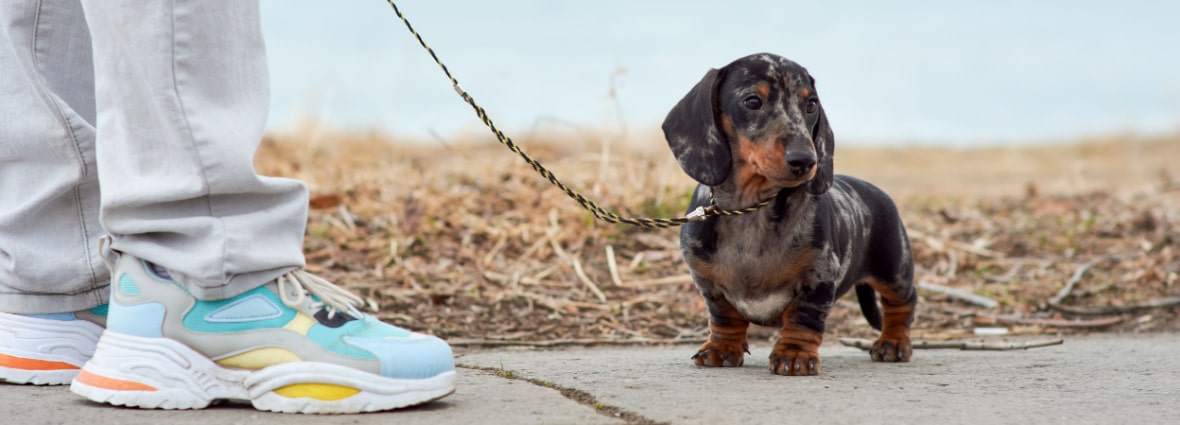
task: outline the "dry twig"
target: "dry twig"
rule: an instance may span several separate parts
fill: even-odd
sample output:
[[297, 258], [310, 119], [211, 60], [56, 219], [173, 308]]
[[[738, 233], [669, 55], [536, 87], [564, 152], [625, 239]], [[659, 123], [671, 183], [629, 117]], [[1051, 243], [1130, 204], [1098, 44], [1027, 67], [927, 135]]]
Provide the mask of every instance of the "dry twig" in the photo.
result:
[[[1062, 338], [1053, 340], [1035, 341], [1025, 343], [1013, 342], [958, 341], [914, 341], [911, 346], [915, 349], [951, 349], [989, 351], [999, 351], [1018, 350], [1064, 344]], [[872, 348], [873, 342], [869, 340], [848, 338], [842, 338], [838, 341], [843, 345], [868, 350]]]
[[1072, 329], [1097, 329], [1112, 326], [1123, 322], [1127, 319], [1122, 316], [1113, 317], [1091, 320], [1070, 320], [1029, 318], [1006, 316], [975, 316], [974, 323], [978, 325], [987, 325], [992, 324], [1026, 326], [1040, 326], [1053, 328]]
[[937, 250], [942, 250], [948, 247], [980, 256], [988, 258], [1004, 258], [1004, 254], [984, 248], [950, 239], [938, 239], [927, 233], [910, 227], [907, 232], [910, 237], [922, 240]]
[[1050, 308], [1068, 314], [1083, 316], [1112, 315], [1117, 315], [1133, 313], [1146, 310], [1176, 307], [1180, 307], [1180, 296], [1171, 296], [1173, 297], [1157, 298], [1142, 304], [1123, 306], [1109, 306], [1087, 307], [1068, 306], [1057, 304], [1050, 304]]
[[580, 281], [586, 285], [601, 303], [606, 304], [607, 300], [605, 295], [599, 288], [586, 274], [583, 269], [579, 260], [571, 256], [570, 258], [573, 264], [574, 270]]
[[1086, 263], [1079, 267], [1067, 281], [1065, 285], [1049, 302], [1050, 305], [1054, 305], [1059, 304], [1067, 298], [1087, 271], [1104, 260], [1102, 259], [1096, 259]]
[[635, 338], [622, 340], [610, 339], [569, 339], [538, 341], [505, 340], [485, 339], [454, 339], [446, 341], [452, 346], [465, 347], [509, 347], [513, 346], [546, 348], [551, 347], [574, 346], [630, 346], [699, 344], [705, 342], [706, 338], [660, 339]]
[[605, 246], [605, 252], [608, 268], [612, 281], [615, 286], [623, 286], [619, 273], [614, 251], [613, 246], [609, 244]]
[[978, 306], [989, 309], [993, 309], [999, 306], [998, 302], [989, 298], [965, 291], [957, 289], [922, 281], [918, 281], [918, 287], [928, 291], [934, 292]]
[[681, 275], [676, 275], [659, 278], [638, 280], [633, 280], [628, 282], [623, 286], [630, 287], [641, 287], [650, 286], [669, 285], [689, 283], [693, 282], [691, 275], [687, 274], [683, 274]]

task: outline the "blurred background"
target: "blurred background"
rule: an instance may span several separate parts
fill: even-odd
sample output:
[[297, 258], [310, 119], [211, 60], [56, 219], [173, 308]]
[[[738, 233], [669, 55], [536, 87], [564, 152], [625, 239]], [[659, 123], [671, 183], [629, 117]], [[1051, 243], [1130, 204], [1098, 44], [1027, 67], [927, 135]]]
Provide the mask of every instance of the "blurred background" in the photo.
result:
[[[510, 136], [568, 129], [656, 135], [665, 113], [707, 70], [753, 52], [773, 52], [795, 60], [811, 70], [840, 144], [878, 146], [981, 146], [1065, 142], [1096, 135], [1149, 135], [1176, 132], [1180, 121], [1180, 2], [1145, 0], [1111, 1], [897, 1], [645, 1], [603, 0], [592, 2], [525, 0], [503, 2], [401, 0], [399, 6], [471, 94]], [[311, 121], [336, 129], [377, 130], [399, 140], [444, 141], [486, 131], [384, 1], [262, 0], [272, 82], [271, 131]]]

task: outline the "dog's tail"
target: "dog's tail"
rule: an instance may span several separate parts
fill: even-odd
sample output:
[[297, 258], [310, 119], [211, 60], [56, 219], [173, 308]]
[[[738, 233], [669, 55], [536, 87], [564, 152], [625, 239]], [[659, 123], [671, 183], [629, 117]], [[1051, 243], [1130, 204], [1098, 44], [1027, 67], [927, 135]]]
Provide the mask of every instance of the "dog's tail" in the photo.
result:
[[856, 296], [862, 312], [865, 318], [873, 328], [879, 331], [882, 329], [882, 314], [877, 302], [877, 298], [875, 290], [869, 285], [866, 284], [856, 285]]

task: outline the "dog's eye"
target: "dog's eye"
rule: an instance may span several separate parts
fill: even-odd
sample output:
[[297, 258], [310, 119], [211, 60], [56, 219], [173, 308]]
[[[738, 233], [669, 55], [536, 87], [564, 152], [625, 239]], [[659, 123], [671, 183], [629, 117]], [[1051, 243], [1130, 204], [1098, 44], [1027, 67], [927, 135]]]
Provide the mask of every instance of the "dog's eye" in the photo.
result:
[[743, 99], [743, 105], [749, 109], [756, 110], [760, 109], [762, 107], [762, 103], [761, 99], [756, 96], [751, 96]]
[[815, 113], [818, 107], [818, 100], [813, 98], [814, 99], [808, 99], [805, 105], [805, 109], [807, 113], [812, 114], [810, 113]]

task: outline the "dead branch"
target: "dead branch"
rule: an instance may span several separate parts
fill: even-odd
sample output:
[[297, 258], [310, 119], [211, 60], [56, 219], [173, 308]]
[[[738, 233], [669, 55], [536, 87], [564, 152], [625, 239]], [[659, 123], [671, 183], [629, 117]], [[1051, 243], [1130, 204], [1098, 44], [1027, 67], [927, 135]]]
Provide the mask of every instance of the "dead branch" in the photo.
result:
[[[514, 276], [510, 276], [502, 273], [491, 271], [484, 271], [483, 275], [486, 279], [498, 282], [502, 284], [507, 285], [515, 279]], [[542, 283], [539, 279], [531, 277], [520, 277], [518, 282], [525, 285], [538, 285]]]
[[1109, 306], [1087, 307], [1068, 306], [1057, 304], [1050, 304], [1049, 307], [1054, 310], [1064, 313], [1081, 316], [1113, 315], [1117, 315], [1134, 313], [1146, 310], [1176, 307], [1180, 307], [1180, 296], [1174, 296], [1170, 297], [1157, 298], [1142, 304], [1125, 306]]
[[496, 256], [504, 249], [507, 244], [508, 238], [508, 233], [502, 233], [493, 246], [481, 260], [481, 265], [486, 266], [491, 263]]
[[999, 306], [998, 302], [989, 298], [965, 291], [957, 289], [922, 281], [918, 281], [918, 287], [927, 291], [934, 292], [962, 301], [988, 309], [993, 309]]
[[587, 276], [583, 269], [579, 260], [571, 256], [569, 257], [572, 262], [575, 273], [581, 282], [587, 286], [600, 302], [604, 304], [607, 303], [606, 297], [596, 284]]
[[659, 278], [628, 281], [623, 285], [626, 287], [639, 287], [665, 285], [681, 284], [694, 282], [690, 274], [684, 274], [682, 275], [676, 275]]
[[1005, 273], [1001, 275], [985, 275], [983, 278], [993, 282], [1004, 283], [1009, 283], [1019, 272], [1024, 265], [1024, 262], [1018, 262], [1013, 266]]
[[[1033, 341], [1024, 343], [1016, 342], [996, 342], [974, 341], [914, 341], [911, 346], [915, 349], [954, 349], [976, 351], [998, 351], [1019, 350], [1063, 344], [1064, 340], [1060, 339], [1053, 340]], [[872, 348], [873, 342], [865, 339], [841, 338], [840, 343], [846, 346], [858, 348], [866, 351]]]
[[1077, 284], [1088, 270], [1092, 268], [1104, 260], [1105, 259], [1095, 259], [1080, 266], [1067, 281], [1065, 285], [1049, 302], [1050, 305], [1059, 304], [1067, 298], [1074, 289]]
[[939, 239], [922, 231], [913, 228], [907, 229], [908, 235], [912, 238], [918, 238], [937, 250], [943, 250], [948, 247], [980, 256], [990, 258], [1004, 258], [1004, 254], [966, 243], [948, 239]]
[[957, 257], [953, 251], [946, 251], [947, 259], [947, 270], [945, 276], [950, 279], [952, 279], [956, 276], [958, 261]]
[[565, 306], [568, 305], [568, 301], [560, 300], [529, 292], [520, 291], [512, 295], [521, 297], [532, 301], [558, 314], [565, 312]]
[[606, 304], [607, 300], [604, 294], [594, 282], [587, 276], [582, 267], [580, 262], [576, 257], [565, 252], [561, 247], [553, 236], [558, 234], [560, 230], [557, 226], [557, 221], [555, 212], [551, 210], [550, 219], [551, 225], [547, 233], [551, 247], [556, 255], [560, 258], [565, 260], [571, 264], [574, 270], [575, 274], [584, 285], [588, 287], [591, 291], [601, 303]]
[[973, 323], [986, 325], [991, 324], [1006, 325], [1029, 326], [1040, 326], [1053, 328], [1074, 329], [1092, 329], [1103, 328], [1115, 325], [1124, 322], [1127, 318], [1120, 316], [1090, 320], [1071, 320], [1027, 318], [1011, 316], [976, 316]]
[[447, 341], [450, 345], [460, 347], [532, 347], [543, 348], [573, 346], [631, 346], [699, 344], [705, 342], [706, 338], [658, 339], [637, 338], [624, 340], [604, 339], [569, 339], [538, 341], [525, 341], [482, 339], [451, 339]]
[[608, 244], [604, 247], [609, 272], [611, 277], [611, 279], [615, 286], [623, 286], [618, 269], [613, 246]]

